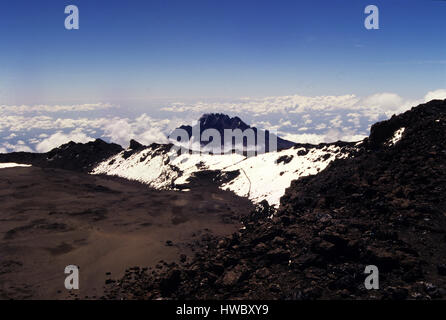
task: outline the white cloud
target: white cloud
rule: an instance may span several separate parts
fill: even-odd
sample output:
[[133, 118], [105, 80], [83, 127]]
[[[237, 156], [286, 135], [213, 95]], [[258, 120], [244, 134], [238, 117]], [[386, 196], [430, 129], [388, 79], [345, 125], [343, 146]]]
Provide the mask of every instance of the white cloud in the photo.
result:
[[314, 144], [335, 142], [339, 140], [349, 142], [354, 142], [363, 140], [368, 135], [362, 134], [358, 134], [353, 131], [349, 129], [331, 129], [323, 134], [306, 133], [302, 134], [296, 134], [283, 132], [279, 135], [283, 138], [294, 142], [301, 143], [307, 143]]
[[[21, 144], [13, 145], [9, 143], [5, 142], [7, 143], [3, 143], [3, 150], [8, 150], [4, 153], [9, 152], [32, 152], [33, 150], [29, 147], [25, 145]], [[2, 153], [4, 152], [0, 152], [1, 153]]]
[[426, 97], [416, 100], [407, 100], [395, 93], [388, 92], [378, 93], [362, 98], [360, 98], [353, 94], [336, 96], [315, 96], [315, 97], [295, 95], [289, 96], [281, 96], [261, 98], [244, 98], [234, 102], [214, 103], [204, 102], [200, 102], [193, 104], [180, 103], [178, 102], [167, 107], [161, 109], [165, 111], [182, 113], [187, 112], [203, 113], [210, 112], [224, 112], [238, 114], [246, 113], [257, 117], [272, 114], [301, 114], [307, 125], [313, 120], [309, 118], [309, 113], [322, 112], [328, 116], [335, 112], [344, 111], [361, 115], [367, 118], [371, 121], [377, 121], [381, 116], [389, 117], [394, 114], [403, 112], [425, 101], [429, 101], [433, 99], [442, 99], [446, 98], [446, 89], [440, 89], [426, 93]]
[[63, 144], [67, 143], [71, 141], [78, 143], [85, 143], [94, 140], [94, 138], [92, 138], [83, 133], [81, 129], [76, 129], [70, 132], [71, 133], [66, 134], [60, 131], [53, 134], [52, 135], [36, 145], [36, 152], [47, 152], [54, 148], [58, 147]]
[[63, 105], [19, 105], [21, 106], [13, 105], [0, 105], [0, 114], [5, 113], [9, 113], [21, 114], [33, 112], [43, 112], [47, 113], [54, 112], [70, 112], [74, 111], [76, 112], [87, 111], [91, 111], [116, 107], [109, 103], [91, 103], [89, 104]]
[[282, 127], [283, 126], [291, 126], [292, 124], [290, 120], [283, 121], [285, 120], [281, 119], [279, 120], [281, 121], [279, 121]]
[[350, 129], [329, 129], [324, 135], [324, 142], [334, 142], [339, 141], [354, 142], [363, 140], [367, 135], [358, 134], [354, 131]]
[[3, 139], [8, 140], [9, 140], [14, 138], [18, 136], [14, 133], [11, 133], [11, 134]]
[[[429, 92], [418, 100], [409, 100], [390, 92], [378, 93], [362, 98], [353, 94], [336, 96], [317, 96], [313, 97], [297, 95], [256, 98], [243, 98], [229, 102], [214, 103], [200, 102], [192, 104], [176, 103], [162, 109], [179, 115], [169, 119], [157, 119], [145, 114], [132, 119], [121, 116], [98, 117], [94, 118], [84, 113], [82, 119], [60, 116], [54, 118], [54, 112], [85, 111], [113, 108], [113, 106], [105, 103], [74, 105], [0, 106], [0, 130], [7, 132], [2, 140], [4, 141], [17, 138], [20, 132], [20, 138], [27, 141], [30, 146], [36, 145], [36, 150], [42, 152], [72, 140], [83, 142], [96, 138], [102, 137], [126, 147], [131, 138], [147, 145], [153, 142], [163, 143], [167, 142], [167, 135], [175, 128], [182, 124], [189, 124], [202, 113], [219, 112], [241, 116], [247, 123], [262, 129], [282, 131], [284, 138], [294, 141], [315, 143], [341, 140], [352, 141], [359, 140], [373, 123], [405, 111], [412, 107], [429, 100], [446, 98], [446, 89], [438, 89]], [[14, 150], [26, 147], [26, 144], [2, 146], [2, 150]], [[35, 129], [38, 133], [33, 136], [29, 136]]]
[[28, 117], [21, 115], [8, 115], [0, 117], [0, 126], [5, 128], [11, 132], [29, 131], [34, 129], [45, 130], [60, 130], [74, 128], [102, 128], [113, 120], [109, 118], [80, 118], [76, 119], [68, 118], [55, 118], [44, 115]]
[[302, 143], [318, 144], [324, 142], [325, 142], [325, 135], [313, 134], [304, 133], [304, 134], [283, 133], [281, 135], [282, 138], [295, 142]]
[[123, 146], [127, 146], [130, 140], [134, 139], [143, 144], [148, 145], [155, 142], [158, 143], [168, 143], [167, 137], [169, 133], [182, 124], [187, 123], [187, 121], [183, 119], [156, 119], [151, 117], [146, 114], [143, 114], [134, 120], [116, 118], [114, 121], [110, 121], [104, 128], [104, 136], [109, 137], [111, 141], [115, 142]]
[[391, 93], [379, 93], [370, 96], [360, 101], [360, 103], [356, 109], [359, 112], [364, 116], [365, 116], [371, 121], [377, 121], [381, 115], [385, 115], [386, 117], [403, 112], [407, 110], [412, 106], [410, 102], [405, 100], [397, 94]]
[[143, 132], [138, 134], [135, 138], [136, 138], [136, 140], [145, 145], [148, 145], [152, 143], [168, 143], [167, 135], [161, 131], [160, 130], [159, 128], [150, 128]]
[[284, 114], [291, 113], [302, 113], [314, 111], [345, 109], [352, 108], [360, 99], [354, 95], [330, 96], [320, 96], [312, 97], [296, 95], [290, 96], [281, 96], [261, 98], [244, 98], [234, 102], [216, 103], [200, 102], [193, 104], [175, 103], [168, 107], [162, 108], [163, 111], [178, 112], [196, 112], [200, 113], [211, 112], [220, 112], [222, 111], [236, 113], [249, 113], [258, 116], [274, 113], [280, 113]]
[[109, 123], [105, 125], [104, 130], [104, 136], [109, 137], [112, 141], [121, 145], [125, 146], [133, 136], [133, 130], [130, 124], [128, 119], [115, 119]]
[[13, 151], [16, 152], [33, 152], [33, 150], [29, 147], [25, 145], [16, 145], [15, 147], [14, 145]]
[[330, 119], [330, 123], [333, 127], [337, 128], [341, 127], [343, 121], [341, 120], [341, 116], [339, 115], [337, 116], [331, 120]]
[[432, 101], [430, 100], [438, 99], [442, 100], [446, 99], [446, 89], [439, 89], [437, 90], [436, 90], [428, 92], [424, 98], [425, 102]]
[[251, 124], [252, 127], [255, 127], [259, 129], [265, 130], [276, 131], [280, 128], [284, 126], [288, 126], [288, 124], [286, 123], [282, 123], [279, 121], [281, 123], [274, 125], [270, 123], [272, 122], [268, 121], [259, 121]]
[[353, 114], [351, 113], [347, 115], [349, 117], [348, 122], [354, 123], [352, 124], [356, 127], [354, 128], [360, 128], [360, 115], [358, 114], [353, 113]]
[[372, 107], [379, 107], [383, 109], [392, 108], [390, 109], [396, 108], [400, 108], [403, 103], [403, 97], [402, 99], [399, 95], [392, 93], [378, 93], [365, 98], [360, 103], [366, 107], [374, 106]]

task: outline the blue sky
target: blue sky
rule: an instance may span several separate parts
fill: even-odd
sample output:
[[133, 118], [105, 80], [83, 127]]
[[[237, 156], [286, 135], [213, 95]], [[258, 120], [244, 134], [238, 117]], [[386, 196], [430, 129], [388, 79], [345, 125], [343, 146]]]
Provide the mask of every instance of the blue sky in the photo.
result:
[[[98, 0], [46, 1], [3, 1], [0, 5], [0, 36], [2, 49], [0, 55], [2, 98], [9, 103], [80, 103], [92, 100], [123, 101], [137, 99], [147, 102], [161, 98], [180, 98], [191, 99], [300, 94], [317, 95], [354, 93], [363, 95], [386, 91], [415, 96], [434, 88], [445, 86], [446, 43], [443, 38], [446, 31], [446, 2], [426, 0], [399, 1], [395, 0], [375, 1], [345, 0], [323, 1], [276, 1], [266, 0], [220, 1], [210, 0], [174, 1], [170, 0], [152, 1], [133, 0], [125, 1]], [[376, 4], [380, 10], [380, 30], [366, 30], [363, 25], [365, 15], [363, 11], [367, 4]], [[80, 30], [64, 30], [64, 7], [69, 4], [77, 5], [80, 11]]]
[[[143, 1], [85, 0], [50, 1], [45, 0], [16, 0], [0, 2], [0, 105], [74, 105], [108, 103], [121, 108], [102, 109], [94, 113], [73, 112], [56, 116], [73, 119], [103, 117], [137, 117], [144, 113], [160, 118], [188, 118], [172, 110], [171, 103], [193, 104], [203, 100], [213, 106], [236, 101], [243, 97], [255, 99], [298, 95], [308, 97], [354, 95], [362, 99], [384, 93], [393, 93], [392, 104], [423, 99], [427, 93], [446, 87], [446, 1], [420, 0], [334, 0], [330, 1], [238, 0]], [[64, 29], [65, 5], [76, 4], [80, 12], [80, 29], [68, 31]], [[380, 9], [380, 30], [364, 29], [364, 8], [371, 3]], [[9, 135], [14, 127], [3, 120], [0, 135]], [[276, 123], [286, 115], [270, 115], [260, 119]], [[358, 133], [364, 133], [368, 128], [370, 119]], [[247, 111], [248, 120], [258, 121]], [[56, 113], [39, 113], [54, 118]]]

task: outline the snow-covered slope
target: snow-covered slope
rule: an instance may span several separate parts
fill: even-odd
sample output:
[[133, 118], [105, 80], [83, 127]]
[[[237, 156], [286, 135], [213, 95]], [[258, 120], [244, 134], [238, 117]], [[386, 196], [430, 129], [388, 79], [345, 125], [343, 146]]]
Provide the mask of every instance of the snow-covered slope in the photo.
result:
[[290, 186], [291, 181], [301, 177], [316, 174], [325, 168], [329, 163], [337, 158], [343, 158], [348, 157], [349, 153], [344, 151], [340, 147], [332, 146], [319, 149], [315, 148], [307, 149], [303, 147], [299, 148], [288, 149], [280, 152], [268, 153], [256, 157], [252, 157], [232, 166], [228, 167], [227, 170], [234, 170], [239, 169], [244, 173], [240, 177], [235, 179], [224, 185], [222, 187], [233, 191], [240, 196], [245, 196], [257, 203], [263, 200], [267, 200], [270, 205], [278, 206], [286, 188]]
[[332, 160], [349, 157], [356, 148], [351, 145], [333, 145], [305, 146], [297, 146], [286, 150], [268, 153], [253, 157], [248, 157], [238, 154], [217, 155], [203, 154], [183, 154], [177, 157], [168, 157], [173, 155], [173, 151], [169, 151], [165, 145], [152, 145], [141, 150], [129, 151], [123, 151], [107, 160], [100, 163], [92, 170], [92, 174], [104, 174], [117, 176], [145, 183], [154, 188], [161, 189], [183, 189], [198, 172], [211, 170], [219, 172], [229, 178], [222, 180], [219, 184], [220, 188], [232, 191], [240, 196], [247, 197], [256, 203], [266, 199], [272, 206], [278, 206], [281, 197], [292, 181], [301, 177], [316, 174], [324, 169]]

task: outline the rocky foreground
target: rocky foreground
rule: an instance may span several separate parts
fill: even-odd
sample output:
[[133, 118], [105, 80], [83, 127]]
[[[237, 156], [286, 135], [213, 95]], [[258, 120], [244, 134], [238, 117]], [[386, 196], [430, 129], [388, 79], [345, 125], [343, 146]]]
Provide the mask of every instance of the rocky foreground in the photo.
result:
[[[278, 212], [271, 218], [272, 211], [265, 203], [244, 220], [245, 229], [226, 238], [209, 238], [194, 257], [189, 257], [182, 263], [160, 264], [153, 269], [130, 268], [124, 277], [106, 287], [106, 298], [115, 299], [339, 299], [446, 299], [446, 101], [437, 100], [417, 107], [405, 113], [374, 125], [369, 138], [364, 141], [359, 155], [353, 158], [335, 160], [328, 168], [317, 175], [303, 178], [293, 182], [282, 199]], [[380, 290], [365, 290], [365, 265], [376, 265], [380, 272]]]

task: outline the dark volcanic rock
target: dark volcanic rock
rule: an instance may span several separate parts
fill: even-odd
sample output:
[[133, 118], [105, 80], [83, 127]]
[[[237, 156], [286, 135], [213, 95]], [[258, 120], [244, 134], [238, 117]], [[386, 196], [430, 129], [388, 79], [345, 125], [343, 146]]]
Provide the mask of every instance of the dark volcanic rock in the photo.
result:
[[116, 144], [106, 142], [100, 139], [95, 139], [97, 140], [85, 144], [81, 143], [70, 142], [52, 150], [46, 153], [35, 153], [17, 152], [5, 154], [0, 154], [0, 162], [13, 162], [23, 164], [31, 164], [35, 166], [46, 168], [53, 168], [69, 170], [81, 172], [89, 172], [98, 163], [122, 151], [122, 147]]
[[167, 277], [162, 278], [160, 282], [160, 289], [163, 294], [168, 294], [176, 290], [181, 280], [181, 272], [178, 270], [173, 269], [165, 276]]
[[[138, 276], [109, 288], [114, 298], [133, 297], [132, 291], [149, 287], [156, 293], [150, 298], [222, 299], [226, 298], [273, 299], [357, 299], [445, 299], [446, 275], [446, 101], [436, 100], [374, 125], [371, 134], [355, 157], [334, 161], [321, 173], [294, 181], [283, 196], [278, 212], [271, 218], [270, 209], [264, 204], [242, 221], [246, 228], [226, 239], [210, 240], [195, 257], [181, 267], [173, 266], [167, 271], [177, 270], [182, 276], [182, 282], [176, 281], [175, 290], [165, 291], [158, 285], [167, 273], [159, 271], [149, 275]], [[376, 265], [380, 272], [380, 289], [368, 291], [364, 286], [366, 265]], [[401, 140], [393, 144], [388, 143], [397, 129], [405, 128]], [[220, 262], [225, 268], [216, 272], [212, 266]]]
[[[230, 117], [226, 114], [214, 113], [210, 114], [203, 114], [198, 121], [199, 123], [193, 127], [189, 125], [183, 125], [177, 129], [185, 130], [191, 139], [196, 130], [201, 135], [205, 130], [212, 129], [217, 130], [220, 134], [222, 146], [232, 142], [224, 141], [224, 130], [228, 129], [232, 130], [239, 129], [243, 131], [251, 128], [257, 136], [257, 128], [249, 126], [238, 117]], [[279, 150], [291, 148], [297, 144], [295, 143], [278, 137], [267, 131], [266, 132], [259, 130], [259, 133], [265, 136], [265, 144], [268, 146], [271, 138], [277, 138], [277, 149]], [[202, 146], [205, 146], [211, 142], [202, 140], [200, 142]], [[175, 130], [171, 135], [171, 137], [177, 136]], [[257, 137], [255, 137], [256, 145], [257, 143]], [[267, 146], [266, 150], [269, 150]], [[245, 147], [246, 143], [244, 143]]]
[[130, 142], [129, 149], [125, 151], [124, 150], [123, 157], [125, 159], [127, 159], [132, 155], [146, 148], [145, 146], [133, 139], [131, 139]]
[[131, 139], [130, 142], [129, 148], [133, 150], [140, 150], [145, 148], [142, 144], [133, 139]]

